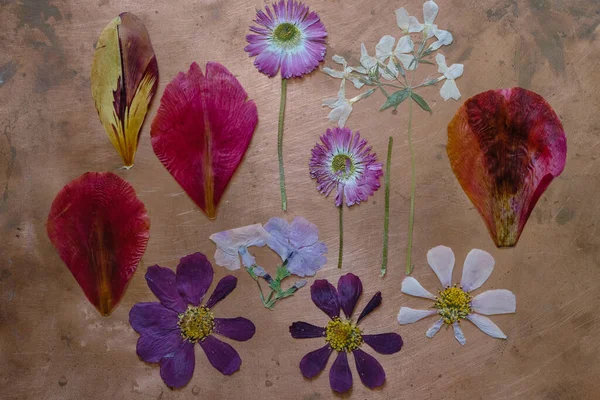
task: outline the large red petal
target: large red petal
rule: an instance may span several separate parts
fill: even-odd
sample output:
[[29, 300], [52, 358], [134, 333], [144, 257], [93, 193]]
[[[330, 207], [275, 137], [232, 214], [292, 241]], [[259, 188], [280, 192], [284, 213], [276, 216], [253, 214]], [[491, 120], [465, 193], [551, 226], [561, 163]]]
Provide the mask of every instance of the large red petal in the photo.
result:
[[108, 315], [120, 300], [128, 283], [145, 251], [149, 236], [150, 222], [144, 205], [137, 197], [131, 185], [111, 172], [97, 173], [87, 172], [67, 185], [57, 194], [50, 211], [47, 224], [48, 236], [91, 303], [104, 315]]
[[563, 171], [566, 160], [566, 137], [560, 120], [549, 104], [539, 94], [520, 88], [492, 90], [478, 94], [464, 103], [449, 124], [447, 153], [454, 172], [464, 190], [483, 218], [492, 237], [498, 247], [510, 247], [516, 244], [533, 208], [552, 180]]
[[199, 66], [194, 62], [187, 73], [180, 72], [165, 89], [160, 106], [151, 128], [152, 144], [155, 154], [180, 185], [209, 218], [215, 218], [218, 205], [225, 189], [247, 150], [258, 120], [256, 105], [253, 101], [247, 99], [247, 93], [233, 75], [221, 64], [210, 62], [206, 66], [206, 75], [204, 76]]

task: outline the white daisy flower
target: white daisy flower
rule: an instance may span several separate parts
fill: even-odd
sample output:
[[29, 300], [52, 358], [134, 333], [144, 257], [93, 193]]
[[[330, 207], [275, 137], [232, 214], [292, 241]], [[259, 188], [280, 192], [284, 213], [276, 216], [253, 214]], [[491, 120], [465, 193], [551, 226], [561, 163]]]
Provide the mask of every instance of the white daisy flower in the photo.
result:
[[440, 89], [440, 94], [445, 101], [449, 100], [451, 98], [457, 100], [462, 96], [456, 84], [455, 79], [459, 78], [463, 74], [464, 68], [463, 64], [454, 64], [448, 67], [444, 55], [439, 52], [436, 56], [436, 61], [438, 65], [438, 72], [444, 74], [437, 81], [446, 80]]
[[363, 67], [349, 67], [345, 59], [338, 55], [334, 55], [331, 59], [335, 62], [342, 65], [343, 68], [342, 71], [331, 69], [333, 68], [326, 67], [322, 68], [323, 72], [335, 78], [338, 78], [344, 80], [350, 80], [357, 89], [361, 89], [364, 84], [358, 76], [351, 74], [354, 72], [365, 75], [368, 71]]
[[418, 281], [411, 277], [405, 278], [402, 284], [402, 292], [409, 295], [431, 299], [434, 303], [432, 308], [427, 310], [417, 310], [402, 306], [398, 315], [398, 320], [401, 325], [413, 323], [423, 318], [436, 314], [440, 317], [429, 329], [426, 333], [427, 337], [432, 338], [444, 324], [453, 326], [455, 338], [462, 346], [467, 343], [460, 325], [462, 318], [470, 321], [486, 334], [495, 338], [506, 339], [507, 337], [486, 315], [514, 313], [516, 309], [516, 299], [514, 294], [508, 290], [502, 289], [489, 290], [472, 298], [471, 292], [481, 287], [492, 273], [495, 262], [492, 256], [483, 250], [475, 249], [471, 250], [465, 260], [460, 285], [452, 284], [452, 274], [455, 261], [455, 256], [450, 248], [443, 246], [438, 246], [428, 251], [427, 257], [428, 263], [439, 279], [444, 289], [438, 292], [437, 297], [422, 287]]

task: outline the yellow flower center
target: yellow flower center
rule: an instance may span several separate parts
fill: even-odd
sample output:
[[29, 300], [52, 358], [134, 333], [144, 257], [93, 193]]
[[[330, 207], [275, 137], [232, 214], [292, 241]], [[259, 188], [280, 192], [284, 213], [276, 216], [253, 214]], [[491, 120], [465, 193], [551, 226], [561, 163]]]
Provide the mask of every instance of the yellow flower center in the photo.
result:
[[179, 318], [178, 325], [181, 331], [181, 336], [191, 342], [194, 343], [207, 337], [211, 333], [214, 328], [214, 315], [209, 309], [204, 306], [195, 307], [189, 305], [187, 309], [183, 314], [179, 314]]
[[464, 291], [455, 285], [440, 292], [435, 301], [434, 308], [438, 309], [438, 313], [442, 318], [446, 324], [452, 324], [455, 322], [465, 318], [471, 311], [470, 305], [472, 298], [469, 293]]
[[345, 351], [349, 352], [361, 346], [363, 342], [361, 330], [350, 321], [342, 321], [338, 316], [328, 323], [326, 330], [326, 341], [330, 346], [330, 347], [339, 352]]
[[294, 45], [298, 43], [300, 39], [301, 35], [300, 31], [297, 26], [292, 23], [285, 22], [278, 25], [275, 29], [273, 33], [273, 38], [275, 42], [281, 45], [284, 44], [288, 45], [292, 44]]

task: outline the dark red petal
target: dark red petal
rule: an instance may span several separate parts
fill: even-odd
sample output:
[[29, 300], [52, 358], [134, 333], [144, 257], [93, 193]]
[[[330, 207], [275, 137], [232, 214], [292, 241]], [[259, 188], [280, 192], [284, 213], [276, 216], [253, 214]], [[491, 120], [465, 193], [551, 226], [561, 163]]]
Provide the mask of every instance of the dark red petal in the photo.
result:
[[302, 339], [304, 338], [308, 338], [325, 337], [325, 328], [317, 326], [304, 322], [295, 322], [288, 328], [293, 338], [298, 338]]
[[213, 367], [223, 374], [226, 375], [230, 375], [239, 370], [241, 363], [241, 359], [235, 349], [228, 344], [212, 336], [208, 336], [203, 341], [198, 342], [205, 352], [209, 361]]
[[200, 253], [194, 253], [181, 258], [180, 262], [177, 267], [176, 280], [179, 292], [185, 301], [195, 306], [199, 305], [212, 283], [214, 271], [210, 263], [204, 254]]
[[184, 387], [192, 378], [195, 367], [195, 361], [194, 344], [186, 340], [181, 342], [181, 344], [175, 351], [164, 356], [160, 362], [160, 373], [161, 377], [167, 386], [174, 388]]
[[369, 388], [372, 389], [383, 385], [385, 381], [386, 375], [384, 370], [378, 361], [370, 355], [359, 349], [355, 349], [353, 352], [357, 371], [363, 384]]
[[321, 373], [324, 369], [331, 354], [333, 349], [327, 344], [321, 348], [311, 352], [305, 355], [300, 362], [300, 369], [302, 373], [305, 378], [311, 379], [315, 377]]
[[360, 279], [356, 275], [349, 273], [339, 278], [338, 284], [338, 295], [339, 303], [347, 318], [350, 318], [357, 302], [362, 293], [363, 287]]
[[337, 293], [335, 287], [326, 280], [322, 279], [320, 280], [316, 280], [311, 287], [311, 297], [315, 305], [324, 312], [331, 318], [339, 316], [340, 306], [339, 306]]
[[382, 301], [382, 297], [381, 292], [377, 292], [365, 307], [361, 313], [357, 321], [357, 324], [374, 310], [380, 305]]
[[148, 285], [151, 290], [164, 306], [179, 313], [183, 313], [187, 307], [187, 303], [179, 294], [176, 282], [176, 275], [170, 268], [163, 268], [157, 265], [155, 265], [148, 268], [145, 277]]
[[333, 390], [340, 393], [343, 393], [351, 389], [352, 385], [352, 375], [349, 366], [346, 352], [339, 352], [337, 357], [332, 366], [329, 373], [330, 385]]
[[206, 65], [206, 77], [202, 73], [200, 67], [193, 62], [187, 74], [181, 72], [167, 86], [162, 97], [160, 106], [151, 127], [152, 145], [156, 155], [175, 179], [192, 199], [205, 213], [209, 218], [214, 219], [222, 196], [233, 174], [239, 165], [248, 147], [258, 120], [256, 105], [253, 101], [247, 99], [247, 94], [236, 78], [221, 64], [210, 62]]
[[395, 333], [383, 333], [385, 334], [366, 335], [362, 335], [363, 341], [379, 353], [384, 354], [393, 354], [397, 352], [402, 348], [403, 342], [401, 336]]
[[237, 278], [232, 275], [227, 275], [219, 281], [211, 296], [205, 306], [210, 309], [220, 301], [227, 297], [236, 287], [237, 283]]
[[88, 172], [66, 185], [57, 195], [52, 205], [47, 222], [47, 232], [50, 240], [92, 304], [97, 308], [102, 315], [109, 315], [121, 298], [146, 249], [149, 233], [150, 222], [143, 204], [136, 196], [132, 186], [111, 172], [97, 173]]
[[237, 317], [235, 318], [215, 318], [214, 321], [215, 325], [214, 332], [218, 334], [237, 341], [246, 341], [253, 337], [255, 333], [255, 325], [248, 319], [241, 317]]
[[483, 218], [497, 247], [508, 247], [516, 245], [523, 229], [536, 203], [552, 180], [563, 171], [566, 160], [566, 137], [560, 120], [549, 104], [540, 95], [521, 88], [492, 90], [478, 94], [464, 103], [449, 124], [447, 152], [452, 168], [463, 189]]

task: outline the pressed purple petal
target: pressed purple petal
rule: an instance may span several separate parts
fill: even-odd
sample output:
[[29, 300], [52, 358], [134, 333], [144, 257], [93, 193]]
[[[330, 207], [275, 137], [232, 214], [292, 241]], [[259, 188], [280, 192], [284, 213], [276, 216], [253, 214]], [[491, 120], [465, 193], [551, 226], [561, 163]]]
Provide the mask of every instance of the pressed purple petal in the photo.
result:
[[163, 268], [157, 265], [148, 267], [145, 278], [149, 287], [154, 294], [164, 306], [179, 313], [183, 313], [187, 307], [187, 303], [179, 294], [176, 282], [176, 275], [170, 268]]
[[362, 318], [363, 319], [381, 304], [382, 298], [381, 292], [377, 292], [369, 302], [363, 310], [359, 317], [357, 321], [357, 324], [361, 322]]
[[331, 318], [338, 317], [340, 309], [337, 294], [335, 287], [326, 280], [322, 279], [320, 280], [316, 280], [311, 287], [311, 297], [314, 304]]
[[340, 306], [347, 318], [350, 318], [357, 302], [362, 293], [363, 287], [360, 279], [356, 275], [349, 273], [339, 278], [338, 284], [338, 297]]
[[300, 368], [302, 375], [306, 378], [311, 379], [315, 377], [321, 373], [324, 369], [331, 354], [333, 350], [328, 344], [320, 348], [305, 355], [300, 362]]
[[371, 389], [381, 386], [384, 384], [386, 376], [384, 370], [378, 361], [372, 356], [359, 349], [355, 349], [353, 352], [357, 371], [363, 384]]
[[167, 386], [174, 388], [179, 388], [185, 386], [192, 378], [195, 366], [195, 356], [193, 343], [186, 341], [182, 341], [180, 345], [175, 351], [168, 354], [163, 357], [160, 362], [160, 373], [161, 377]]
[[175, 351], [181, 344], [183, 340], [179, 331], [180, 330], [173, 330], [160, 333], [151, 334], [147, 333], [140, 336], [137, 343], [136, 350], [138, 357], [146, 362], [153, 363], [159, 362], [164, 356]]
[[205, 352], [209, 361], [213, 366], [216, 369], [224, 375], [230, 375], [239, 370], [241, 363], [241, 359], [238, 353], [233, 347], [211, 335], [207, 337], [199, 343]]
[[317, 226], [309, 221], [302, 217], [295, 217], [290, 226], [290, 235], [289, 239], [292, 246], [299, 249], [308, 246], [314, 245], [318, 240], [318, 230]]
[[403, 341], [401, 336], [395, 333], [383, 333], [385, 334], [366, 335], [362, 335], [363, 341], [379, 353], [384, 354], [393, 354], [397, 352], [401, 349], [403, 345]]
[[214, 272], [212, 266], [204, 254], [198, 253], [194, 253], [182, 258], [177, 268], [177, 284], [179, 292], [185, 300], [195, 306], [199, 305], [210, 286], [212, 282]]
[[129, 314], [129, 320], [130, 324], [135, 331], [141, 334], [149, 334], [153, 335], [165, 333], [174, 330], [179, 330], [177, 325], [178, 321], [178, 314], [174, 311], [167, 308], [159, 302], [149, 302], [147, 303], [138, 303], [133, 306]]
[[325, 243], [319, 241], [312, 245], [299, 249], [291, 258], [288, 263], [287, 267], [290, 273], [300, 277], [310, 276], [314, 276], [316, 272], [323, 268], [327, 261], [324, 255], [327, 251], [327, 247]]
[[286, 220], [278, 217], [273, 217], [264, 225], [264, 229], [271, 235], [267, 240], [267, 245], [280, 256], [282, 260], [286, 260], [292, 251], [289, 241], [290, 233], [290, 226]]
[[288, 328], [293, 338], [299, 338], [301, 339], [306, 338], [310, 338], [325, 337], [325, 328], [317, 326], [304, 322], [298, 321], [300, 322], [295, 322]]
[[227, 275], [219, 281], [217, 285], [206, 304], [206, 307], [210, 309], [220, 301], [227, 297], [236, 287], [237, 283], [237, 278], [232, 275]]
[[261, 72], [271, 77], [276, 75], [278, 71], [280, 66], [281, 54], [268, 48], [259, 54], [255, 60], [254, 64], [258, 69]]
[[331, 388], [336, 392], [343, 393], [349, 390], [352, 386], [352, 378], [351, 371], [349, 367], [347, 356], [347, 352], [339, 352], [337, 357], [332, 366], [329, 373], [330, 383]]
[[237, 341], [246, 341], [253, 337], [255, 333], [255, 325], [248, 319], [241, 317], [234, 318], [215, 318], [214, 320], [215, 326], [213, 332]]

